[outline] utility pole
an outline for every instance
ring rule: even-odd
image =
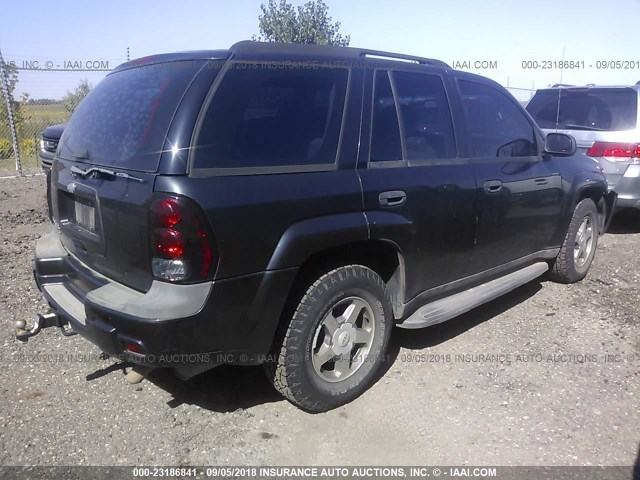
[[[562,84],[563,80],[563,69],[565,57],[566,45],[564,48],[563,46],[562,57],[560,76],[560,82],[558,83]]]

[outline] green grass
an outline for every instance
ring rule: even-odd
[[[25,123],[21,130],[23,135],[34,135],[38,136],[42,130],[48,126],[60,123],[66,123],[70,117],[70,113],[60,104],[53,104],[51,105],[22,105],[22,110]]]
[[[24,120],[23,124],[19,128],[18,135],[21,151],[21,160],[24,167],[33,167],[38,165],[37,150],[39,144],[40,134],[45,128],[51,125],[62,123],[66,123],[70,117],[70,113],[66,110],[62,104],[36,105],[21,104],[21,113]],[[11,139],[9,125],[3,121],[0,125],[0,145],[3,141],[11,143]],[[9,159],[0,159],[0,165],[4,166],[14,161],[12,154]]]
[[[39,135],[42,130],[48,126],[68,121],[70,115],[62,104],[38,105],[21,104],[21,108],[22,116],[25,120],[20,129],[21,136],[32,135]],[[10,138],[9,125],[4,122],[0,126],[0,138]]]

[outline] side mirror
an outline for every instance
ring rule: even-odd
[[[544,153],[559,156],[571,156],[575,154],[577,150],[576,142],[573,136],[560,133],[550,133],[546,135]]]

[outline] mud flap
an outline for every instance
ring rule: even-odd
[[[605,218],[603,227],[601,233],[601,235],[607,232],[611,222],[614,215],[618,195],[615,191],[611,191],[604,195],[605,205]]]

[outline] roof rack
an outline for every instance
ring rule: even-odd
[[[568,84],[564,84],[558,83],[559,84],[555,84],[550,88],[567,87],[574,87],[575,85]]]
[[[445,68],[452,68],[447,64],[440,60],[415,56],[409,55],[392,53],[388,52],[364,49],[354,49],[359,51],[361,57],[383,60],[401,61],[413,63],[430,65]]]
[[[444,68],[451,68],[448,64],[440,60],[375,50],[336,46],[330,45],[300,44],[269,42],[258,42],[245,40],[237,43],[232,46],[230,50],[237,53],[241,53],[255,51],[262,51],[302,53],[306,50],[316,53],[323,53],[327,55],[334,55],[342,57],[361,58],[367,58],[383,60],[401,61],[434,66]]]

